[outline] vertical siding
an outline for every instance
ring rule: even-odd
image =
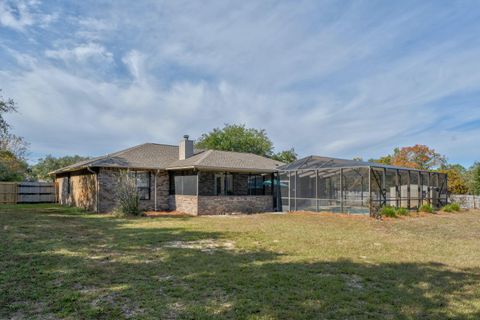
[[[58,200],[60,204],[78,207],[91,211],[96,211],[96,184],[97,182],[95,174],[85,170],[70,173],[70,193],[68,186],[68,175],[66,174],[60,175],[56,177],[56,182],[58,185]]]

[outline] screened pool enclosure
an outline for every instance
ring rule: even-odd
[[[447,175],[442,173],[404,168],[369,162],[339,159],[316,156],[310,156],[279,168],[280,198],[277,203],[281,206],[282,211],[318,211],[373,215],[383,206],[389,205],[411,209],[416,209],[423,204],[430,204],[435,207],[441,207],[447,203]]]

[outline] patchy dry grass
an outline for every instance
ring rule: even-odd
[[[127,318],[144,319],[160,318],[165,319],[303,319],[307,318],[352,319],[479,319],[480,312],[480,212],[428,215],[379,221],[367,218],[302,213],[283,215],[268,214],[245,216],[209,217],[167,216],[125,219],[111,216],[86,214],[76,209],[48,205],[26,206],[0,206],[0,318],[27,319],[84,318],[117,319]]]

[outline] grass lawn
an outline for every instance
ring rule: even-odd
[[[453,213],[379,221],[367,218],[305,214],[233,216],[215,217],[165,217],[126,219],[105,215],[86,214],[76,209],[50,205],[0,206],[0,319],[23,319],[89,318],[112,319],[132,318],[191,319],[307,319],[316,318],[339,319],[480,319],[480,212]]]

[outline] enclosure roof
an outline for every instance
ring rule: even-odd
[[[380,163],[364,161],[356,160],[352,160],[318,156],[313,155],[295,161],[295,162],[279,167],[278,170],[284,171],[307,170],[315,169],[338,168],[346,168],[367,167],[371,167],[391,169],[400,169],[414,171],[427,171],[425,170],[421,170],[396,166],[388,165]]]
[[[206,150],[200,152],[195,155],[184,160],[178,160],[170,164],[166,170],[191,169],[217,170],[228,171],[263,172],[275,172],[279,166],[283,165],[284,163],[251,153],[247,153],[212,150]]]
[[[179,155],[179,151],[178,146],[152,143],[146,143],[113,153],[79,162],[52,172],[49,174],[54,174],[79,170],[89,167],[105,167],[124,168],[147,169],[164,169],[171,163],[177,160]],[[195,150],[196,154],[200,150]]]

